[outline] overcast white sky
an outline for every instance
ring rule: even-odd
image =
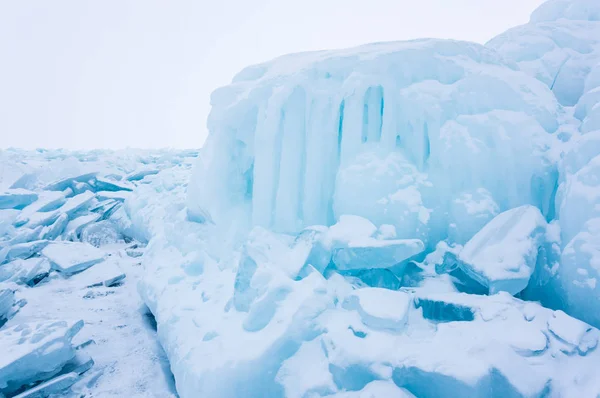
[[[125,147],[200,147],[207,133],[205,123],[209,110],[209,95],[214,88],[227,84],[235,73],[247,65],[264,61],[282,54],[301,51],[346,47],[376,41],[402,40],[423,37],[451,38],[484,42],[510,27],[527,22],[530,14],[544,0],[102,0],[0,0],[0,147],[120,148]]]

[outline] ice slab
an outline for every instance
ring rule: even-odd
[[[7,322],[10,317],[13,310],[13,307],[15,303],[15,297],[13,289],[0,289],[0,328]]]
[[[46,240],[37,240],[34,241],[16,244],[9,247],[6,247],[0,250],[0,264],[17,259],[26,259],[35,255],[41,252],[50,242]]]
[[[489,289],[489,293],[493,294],[499,291],[506,291],[514,295],[525,289],[535,268],[539,249],[544,243],[544,236],[547,223],[539,210],[535,206],[526,205],[501,213],[484,226],[464,247],[458,256],[459,264],[462,270],[470,277]]]
[[[41,384],[40,384],[35,387],[17,395],[13,398],[44,398],[62,393],[76,383],[80,378],[78,374],[74,372],[58,376]]]
[[[146,176],[158,174],[159,170],[157,169],[142,169],[144,170],[139,170],[131,173],[126,176],[125,179],[129,181],[138,181],[144,179]]]
[[[34,192],[28,190],[22,189],[10,189],[0,193],[0,209],[21,209],[29,205],[34,202],[38,199],[38,194]]]
[[[67,275],[71,275],[82,271],[104,260],[105,254],[104,252],[86,243],[72,242],[56,242],[49,245],[42,251],[42,255],[46,257],[50,261],[52,268]]]
[[[51,192],[43,192],[39,194],[39,198],[34,202],[28,206],[24,208],[14,221],[14,226],[21,226],[29,222],[29,218],[35,213],[42,212],[49,212],[55,210],[64,204],[66,200],[62,192],[49,191]]]
[[[64,366],[76,355],[70,340],[83,328],[84,323],[80,321],[43,322],[35,324],[23,324],[4,330],[0,332],[0,346],[3,354],[0,358],[0,392],[6,394],[17,390],[22,386],[45,380],[59,373]]]
[[[332,260],[338,269],[342,270],[384,268],[389,268],[424,251],[425,247],[422,241],[418,239],[388,240],[380,240],[372,238],[368,238],[358,241],[350,241],[346,247],[335,249],[333,255]]]
[[[94,182],[95,189],[98,191],[110,191],[114,192],[119,191],[131,191],[134,189],[131,185],[124,182],[113,181],[109,179],[101,177],[97,177]]]
[[[102,215],[95,213],[91,213],[76,218],[70,221],[69,222],[66,227],[64,233],[65,236],[70,239],[79,239],[82,231],[85,227],[97,221]]]
[[[129,191],[125,190],[120,190],[122,191],[100,191],[96,193],[96,196],[99,201],[112,200],[123,202],[130,196]]]
[[[360,315],[362,321],[366,326],[377,330],[400,331],[406,326],[409,308],[412,304],[412,298],[410,294],[400,291],[394,291],[382,288],[368,288],[357,289],[347,300],[346,308],[355,309]]]
[[[51,225],[47,226],[41,228],[39,235],[36,239],[43,240],[54,240],[58,238],[63,232],[67,226],[69,222],[69,216],[65,213],[61,213],[57,218]]]
[[[86,192],[79,194],[68,199],[66,203],[60,208],[56,211],[67,214],[70,219],[80,210],[90,205],[95,197],[94,193],[87,191]]]
[[[35,257],[23,260],[21,259],[14,260],[1,266],[0,269],[0,281],[9,281],[24,285],[33,286],[35,285],[48,276],[51,267],[49,261],[43,257]]]
[[[548,320],[548,330],[562,342],[570,347],[564,351],[571,355],[576,349],[580,355],[585,355],[590,351],[597,347],[600,335],[599,331],[588,324],[569,316],[562,311],[556,311]]]
[[[69,188],[74,189],[77,183],[87,183],[94,180],[98,172],[92,172],[75,176],[63,178],[63,179],[56,181],[44,187],[44,190],[53,191],[64,191]]]

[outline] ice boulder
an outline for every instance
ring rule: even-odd
[[[106,253],[86,243],[72,242],[53,242],[42,250],[42,255],[50,261],[52,268],[66,275],[71,275],[82,271],[104,260]]]
[[[348,297],[345,306],[346,308],[356,310],[360,315],[362,322],[367,326],[373,329],[399,332],[404,328],[407,322],[408,312],[409,308],[412,304],[412,298],[410,294],[400,291],[396,291],[380,288],[363,288],[355,291],[352,295]]]
[[[0,209],[21,209],[29,205],[38,199],[38,195],[34,192],[23,189],[10,189],[0,193]]]
[[[460,267],[466,274],[488,289],[491,295],[499,291],[505,291],[514,295],[525,289],[535,269],[538,256],[538,250],[544,244],[546,221],[539,210],[533,206],[526,205],[506,211],[498,215],[482,228],[464,247],[458,256]]]
[[[75,350],[72,346],[71,340],[81,329],[84,325],[83,321],[58,321],[56,322],[43,322],[35,324],[23,324],[4,330],[0,332],[0,348],[3,354],[0,358],[0,392],[6,395],[13,393],[23,386],[33,383],[46,380],[60,372],[64,365],[68,363],[75,355]]]

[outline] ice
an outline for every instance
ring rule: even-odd
[[[21,209],[29,205],[38,199],[38,195],[34,192],[23,189],[10,189],[0,193],[0,209]]]
[[[34,286],[46,277],[50,271],[50,265],[47,259],[43,257],[34,257],[24,260],[20,259],[14,260],[0,267],[0,282],[5,281],[9,281],[30,286]]]
[[[558,305],[569,313],[595,326],[600,328],[600,313],[596,310],[600,305],[600,218],[593,218],[586,223],[584,227],[566,246],[562,252],[558,272],[560,284],[560,289],[556,290],[554,296],[559,298]]]
[[[121,191],[132,191],[132,187],[127,184],[109,180],[109,179],[101,177],[97,177],[94,181],[95,190],[102,191],[116,192]]]
[[[46,257],[50,261],[52,268],[66,275],[71,275],[82,271],[98,263],[103,261],[105,256],[104,252],[86,243],[70,242],[57,242],[50,244],[42,250],[42,255]]]
[[[531,20],[528,24],[511,29],[490,41],[487,46],[496,50],[507,59],[517,62],[520,69],[541,80],[551,89],[562,104],[569,106],[576,105],[585,90],[585,81],[589,72],[600,60],[600,22],[597,17],[600,10],[597,2],[593,0],[551,0],[543,4],[532,15]]]
[[[75,356],[75,351],[71,344],[71,340],[81,329],[84,325],[83,321],[58,321],[56,322],[45,322],[34,324],[22,324],[0,331],[0,346],[3,354],[0,358],[0,392],[5,394],[13,392],[24,386],[34,382],[46,380],[60,372],[64,365]]]
[[[69,222],[69,216],[65,213],[61,213],[57,218],[51,225],[41,228],[38,239],[43,240],[54,240],[58,238],[63,232],[67,226]]]
[[[96,178],[97,172],[93,172],[64,178],[58,181],[56,181],[44,187],[44,190],[51,191],[64,191],[70,188],[75,191],[77,191],[77,184],[86,183],[92,181]]]
[[[502,213],[497,216],[480,230],[464,247],[458,256],[460,267],[465,273],[488,289],[491,295],[499,291],[505,291],[514,295],[525,289],[535,269],[539,248],[544,244],[546,221],[538,209],[532,206],[522,206]]]
[[[380,330],[400,331],[405,327],[407,320],[409,306],[412,305],[412,298],[408,293],[379,288],[363,288],[357,290],[354,294],[349,297],[346,307],[350,309],[354,309],[359,312],[363,323],[373,329]]]
[[[144,179],[146,176],[158,174],[159,170],[155,169],[143,169],[131,173],[126,176],[125,179],[129,181],[138,181]]]
[[[15,303],[15,298],[14,291],[8,288],[4,289],[0,288],[0,328],[4,325],[11,316],[13,311],[13,307]]]
[[[97,221],[102,215],[95,213],[90,213],[92,214],[83,215],[72,220],[68,223],[65,229],[64,233],[68,238],[79,239],[81,233],[84,228],[89,225]]]
[[[438,40],[417,40],[409,42],[379,43],[351,49],[289,55],[244,71],[228,86],[213,93],[208,137],[189,185],[188,207],[190,214],[205,213],[217,224],[250,223],[286,233],[296,233],[310,225],[332,226],[344,213],[364,217],[376,225],[394,225],[398,239],[432,240],[433,245],[446,234],[447,210],[450,203],[464,194],[486,189],[489,203],[496,203],[498,212],[525,204],[533,204],[548,212],[557,174],[547,152],[554,140],[550,134],[557,130],[559,107],[551,91],[540,82],[504,62],[493,50],[470,43]]]
[[[69,388],[79,380],[79,376],[76,372],[71,372],[52,379],[22,393],[15,396],[15,398],[44,398],[54,394],[58,394]]]
[[[86,192],[79,194],[68,199],[66,203],[56,211],[67,214],[68,217],[71,218],[79,211],[84,208],[90,205],[95,196],[92,192],[86,191]]]
[[[600,334],[598,330],[583,322],[568,316],[563,311],[556,311],[548,321],[548,329],[552,334],[565,343],[577,349],[580,355],[585,355],[591,350],[596,348]]]
[[[100,191],[96,193],[96,196],[99,201],[114,200],[124,202],[129,196],[129,191]]]
[[[91,223],[82,228],[80,236],[80,240],[96,247],[100,247],[107,244],[115,243],[122,241],[122,237],[117,228],[112,222],[104,220],[95,223]]]
[[[0,264],[11,261],[15,259],[26,259],[35,255],[41,252],[50,242],[46,240],[36,240],[23,243],[16,244],[8,247],[3,248],[0,252]]]
[[[285,396],[291,398],[301,398],[312,394],[329,395],[337,390],[332,376],[329,369],[329,363],[321,340],[318,338],[309,342],[304,342],[297,351],[296,355],[284,361],[277,374],[276,381],[283,385],[285,390]],[[314,365],[308,368],[306,367],[306,363],[313,363]]]
[[[389,268],[420,253],[425,249],[422,241],[417,239],[391,240],[379,240],[370,238],[359,241],[350,241],[346,247],[335,249],[332,260],[338,269],[345,270],[383,268]]]
[[[49,212],[58,208],[66,202],[63,192],[57,192],[51,191],[49,192],[42,192],[37,200],[22,210],[14,221],[15,226],[19,227],[27,223],[32,215],[38,212]]]

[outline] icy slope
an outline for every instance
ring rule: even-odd
[[[191,214],[208,214],[216,223],[226,223],[232,209],[242,209],[248,223],[291,233],[313,224],[331,225],[343,214],[361,215],[377,224],[388,223],[395,226],[399,238],[444,239],[450,225],[458,239],[463,240],[462,231],[480,227],[479,212],[455,219],[458,209],[449,214],[449,207],[472,206],[463,199],[483,192],[491,206],[480,212],[494,212],[525,204],[537,205],[547,215],[553,212],[550,200],[558,176],[546,150],[553,144],[560,109],[553,95],[543,84],[503,62],[495,52],[475,44],[453,41],[417,40],[412,42],[371,44],[353,49],[290,55],[242,71],[230,85],[216,91],[212,97],[213,108],[209,120],[210,133],[190,186],[188,203]]]

